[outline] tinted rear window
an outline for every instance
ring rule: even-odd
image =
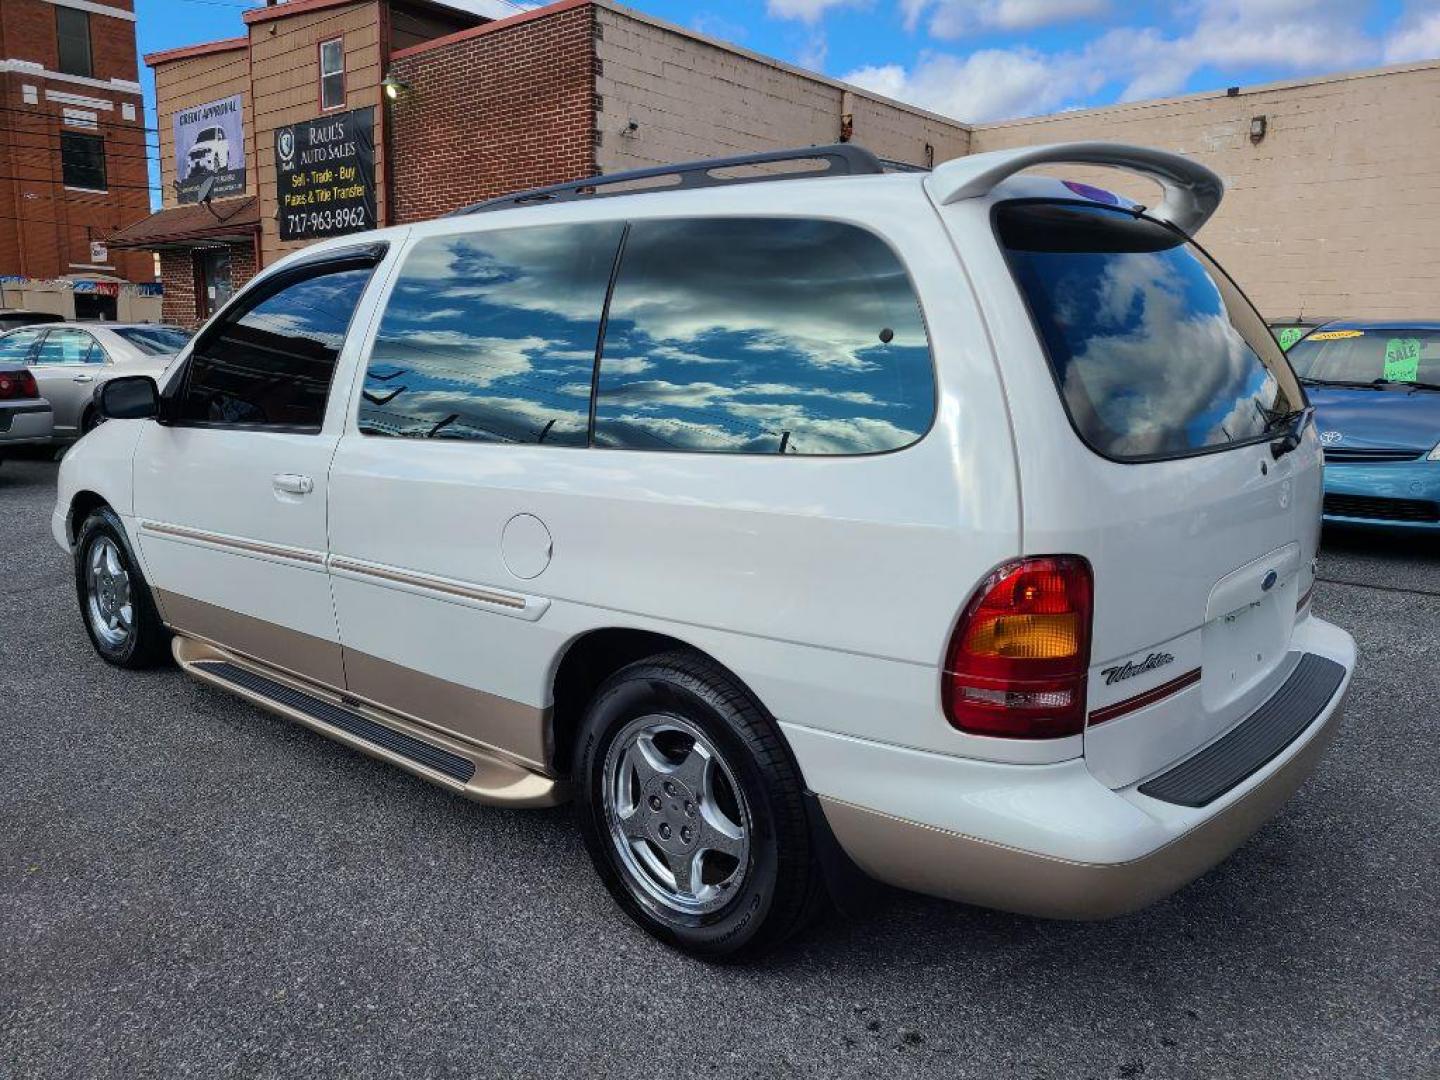
[[[181,330],[158,326],[141,328],[111,328],[114,333],[147,355],[164,355],[178,353],[189,340],[190,335]]]
[[[1288,356],[1299,378],[1320,383],[1370,383],[1378,380],[1387,382],[1440,384],[1440,330],[1391,329],[1339,330],[1321,329],[1295,346]]]
[[[1199,248],[1159,223],[1111,208],[1067,203],[1003,203],[995,213],[999,238],[1034,319],[1064,404],[1078,433],[1097,452],[1117,460],[1144,460],[1203,452],[1263,437],[1275,416],[1303,407],[1303,394],[1268,328],[1237,288]]]

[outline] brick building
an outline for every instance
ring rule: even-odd
[[[1230,193],[1204,238],[1267,314],[1327,313],[1377,317],[1430,312],[1440,247],[1440,214],[1429,195],[1440,161],[1440,61],[994,124],[970,125],[905,105],[603,0],[565,0],[493,20],[431,0],[290,0],[244,13],[245,35],[146,57],[156,75],[165,205],[159,214],[123,232],[114,243],[161,251],[168,320],[196,321],[261,266],[320,235],[424,219],[503,192],[627,168],[773,148],[853,140],[887,159],[922,165],[996,148],[1073,139],[1104,139],[1151,144],[1192,154],[1225,177]],[[231,142],[244,148],[245,174],[199,202],[182,163],[214,153],[210,115],[228,101],[236,124]],[[325,163],[338,148],[348,155],[337,171]],[[1104,183],[1131,190],[1111,173]]]
[[[145,120],[139,84],[133,0],[4,0],[0,9],[0,237],[0,308],[30,307],[78,317],[133,318],[158,314],[158,306],[132,284],[154,282],[154,259],[146,252],[111,250],[104,240],[149,213]]]
[[[366,224],[388,225],[430,217],[493,194],[645,164],[794,145],[836,142],[846,132],[881,155],[921,164],[964,154],[969,144],[967,127],[641,15],[605,0],[566,0],[507,18],[491,19],[429,0],[292,0],[244,12],[245,35],[145,57],[155,72],[163,185],[163,209],[112,238],[113,245],[160,252],[167,321],[197,322],[260,267],[329,230],[294,230],[287,165],[276,157],[285,140],[322,136],[329,117],[347,124],[345,138],[368,138],[365,165],[374,171],[366,195]],[[237,98],[235,145],[243,146],[244,176],[231,194],[199,200],[183,191],[191,128],[204,135],[211,121],[175,124]],[[392,99],[381,87],[388,75],[396,93]],[[313,216],[316,204],[304,204],[300,216]]]

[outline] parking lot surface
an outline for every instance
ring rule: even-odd
[[[471,804],[169,670],[135,674],[109,668],[92,653],[76,611],[70,562],[48,535],[56,465],[10,460],[0,475],[0,1077],[582,1076],[587,1077],[1416,1077],[1440,1075],[1440,557],[1434,544],[1328,535],[1315,607],[1356,635],[1362,654],[1345,727],[1318,772],[1276,819],[1219,868],[1148,912],[1102,924],[1037,921],[894,893],[863,918],[832,918],[759,967],[717,968],[680,957],[647,938],[618,911],[593,874],[568,811],[501,811]]]

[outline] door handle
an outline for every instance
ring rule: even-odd
[[[73,377],[73,381],[79,383],[88,383],[94,381],[94,377],[87,374],[81,374]]]
[[[272,477],[273,486],[277,491],[299,495],[304,495],[313,491],[314,485],[311,477],[298,474],[277,474]]]

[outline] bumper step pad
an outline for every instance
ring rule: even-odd
[[[477,769],[472,761],[426,741],[392,729],[353,711],[320,699],[229,662],[218,660],[201,660],[192,665],[207,674],[306,715],[313,719],[462,783],[469,783]]]
[[[1138,788],[1140,793],[1169,803],[1194,808],[1206,806],[1248,778],[1284,751],[1316,718],[1330,702],[1345,678],[1345,667],[1315,654],[1305,654],[1281,688],[1247,719],[1195,755]]]

